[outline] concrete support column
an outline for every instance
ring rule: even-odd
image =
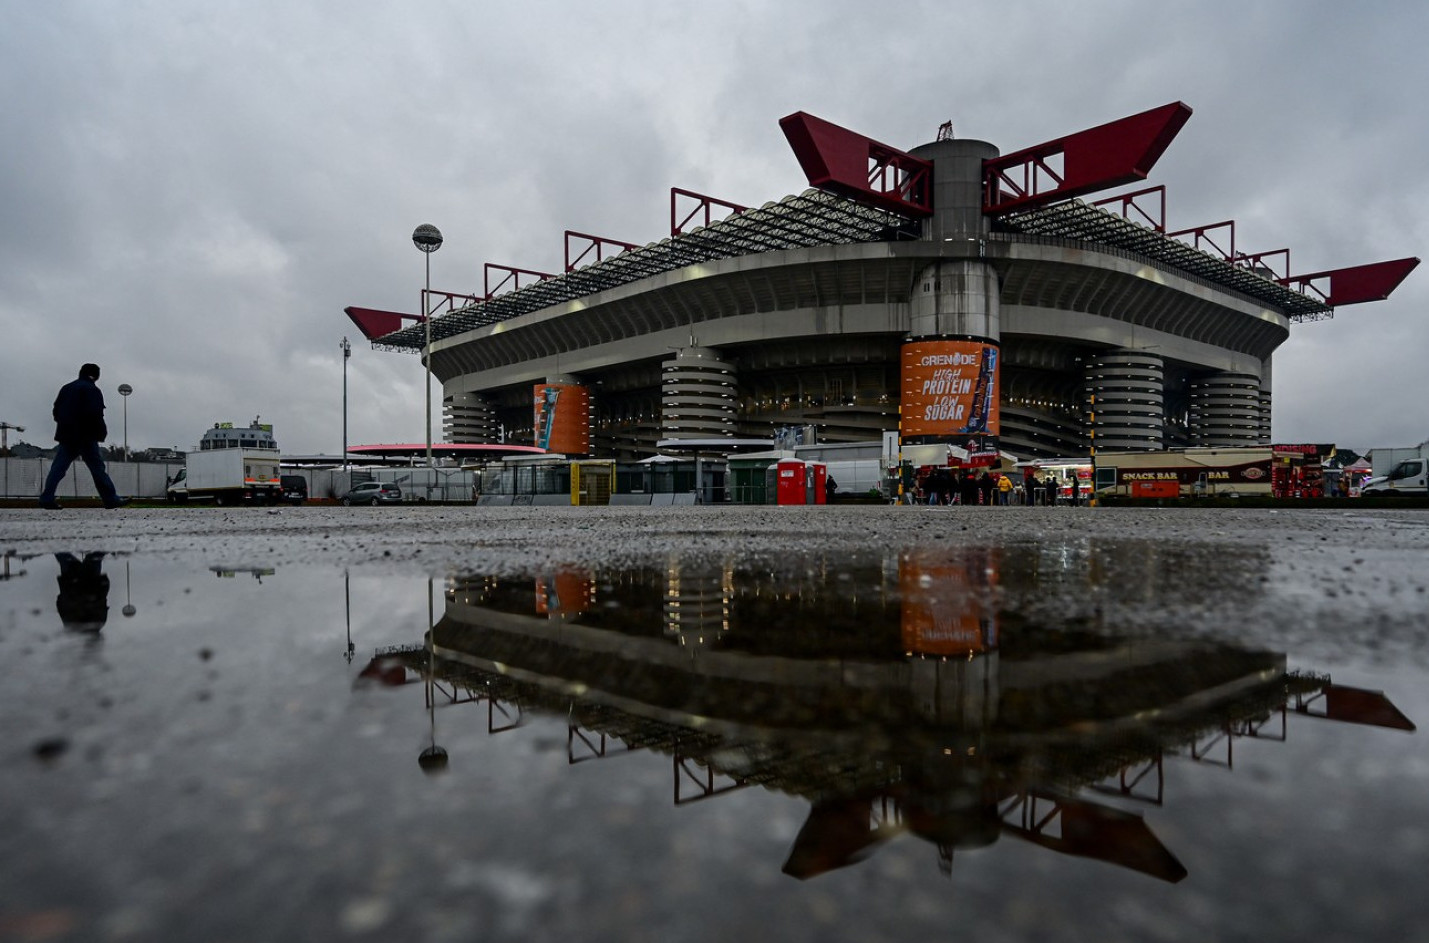
[[[1252,447],[1262,443],[1263,424],[1261,377],[1246,374],[1216,373],[1194,381],[1191,387],[1190,428],[1193,442],[1200,447]]]
[[[1101,353],[1087,360],[1084,389],[1090,412],[1095,418],[1088,423],[1088,432],[1095,432],[1094,442],[1097,450],[1132,451],[1136,450],[1159,451],[1164,447],[1164,359],[1144,350],[1121,348]]]
[[[974,241],[990,232],[990,219],[982,213],[983,191],[983,161],[999,156],[999,150],[990,143],[972,139],[951,139],[923,145],[912,150],[910,155],[933,163],[933,215],[923,222],[922,240],[944,242]]]
[[[533,387],[533,414],[534,444],[551,452],[569,455],[588,455],[590,451],[591,428],[590,390],[574,377],[566,375],[549,376],[546,382]]]
[[[940,262],[926,268],[915,283],[910,304],[911,331],[903,346],[901,360],[900,434],[903,444],[948,443],[966,451],[980,461],[995,460],[1000,423],[999,359],[1000,323],[1000,289],[995,271],[983,262],[972,259]]]
[[[714,349],[702,347],[691,347],[678,350],[673,358],[662,365],[661,422],[663,439],[702,439],[732,437],[735,431],[737,380],[735,368]]]
[[[909,338],[954,337],[983,340],[993,343],[1000,342],[1000,286],[995,270],[980,260],[941,261],[925,268],[916,281],[910,301],[910,325]]]
[[[910,299],[910,328],[901,356],[900,438],[904,444],[949,443],[984,461],[996,459],[999,426],[1000,284],[995,270],[984,261],[985,241],[991,224],[982,211],[983,161],[998,155],[997,149],[985,141],[951,139],[914,148],[913,155],[933,163],[933,215],[923,222],[922,240],[939,244],[942,260],[925,268],[914,282]]]

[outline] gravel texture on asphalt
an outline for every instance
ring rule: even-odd
[[[1105,578],[1059,585],[1039,580],[1034,591],[1000,590],[999,607],[1030,618],[1093,618],[1108,626],[1153,628],[1172,619],[1178,627],[1228,631],[1248,620],[1312,637],[1324,630],[1341,630],[1372,647],[1420,646],[1429,607],[1429,511],[1365,509],[934,508],[861,505],[822,507],[747,506],[514,508],[457,506],[245,508],[163,508],[35,510],[0,510],[0,553],[27,555],[72,550],[165,555],[208,566],[324,565],[446,575],[458,572],[516,574],[561,565],[607,569],[660,564],[674,556],[761,561],[785,567],[852,554],[885,555],[921,549],[952,553],[969,548],[1034,548],[1042,554],[1106,557]]]

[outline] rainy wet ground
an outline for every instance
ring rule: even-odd
[[[1416,511],[1337,512],[860,508],[187,510],[0,512],[0,836],[0,940],[569,940],[880,939],[1103,940],[1429,939],[1421,874],[1429,856],[1429,750],[1418,727],[1429,714],[1429,515]]]

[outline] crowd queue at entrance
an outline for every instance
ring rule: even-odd
[[[1051,472],[1040,478],[1032,468],[1023,473],[932,466],[921,469],[914,477],[910,500],[915,503],[934,505],[1025,506],[1081,505],[1087,501],[1090,489],[1074,473],[1065,483]]]

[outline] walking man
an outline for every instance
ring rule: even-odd
[[[56,490],[75,458],[82,459],[88,468],[105,507],[115,508],[128,503],[127,499],[121,499],[106,471],[98,445],[108,436],[103,414],[105,408],[102,394],[95,381],[100,377],[100,367],[87,362],[80,369],[78,378],[62,387],[54,404],[53,414],[56,424],[55,438],[58,444],[44,488],[39,500],[40,506],[47,509],[61,509],[55,498]]]

